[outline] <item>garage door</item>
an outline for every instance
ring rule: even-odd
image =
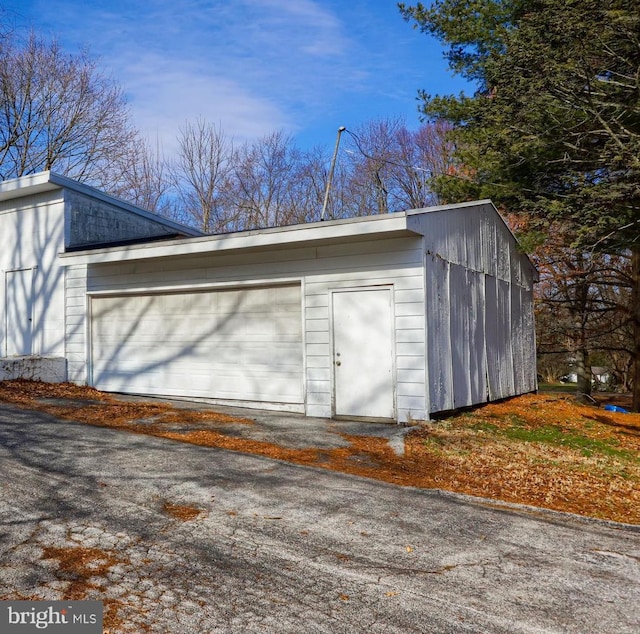
[[[108,391],[266,402],[303,403],[303,359],[300,285],[275,287],[109,297],[93,297],[91,303],[91,326],[92,382],[95,387]]]

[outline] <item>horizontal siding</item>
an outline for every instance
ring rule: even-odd
[[[92,292],[110,291],[147,290],[187,287],[194,284],[213,287],[230,283],[267,283],[271,281],[301,281],[304,295],[304,334],[307,413],[313,416],[332,416],[332,372],[333,362],[331,344],[330,294],[332,290],[376,286],[391,286],[393,290],[396,335],[397,407],[398,415],[406,417],[410,409],[414,418],[425,418],[426,407],[424,336],[424,284],[422,268],[422,244],[420,238],[395,238],[387,240],[372,240],[310,248],[304,248],[237,255],[208,255],[168,258],[161,260],[91,265],[88,278],[88,289]],[[70,317],[83,307],[70,296],[68,310]],[[74,272],[71,287],[83,291],[81,276]],[[412,374],[400,373],[399,369],[412,370]]]
[[[65,268],[65,291],[66,295],[65,320],[65,354],[67,361],[68,380],[80,384],[85,384],[87,380],[86,347],[86,329],[87,317],[86,313],[87,269],[85,265]]]
[[[306,339],[308,344],[329,344],[329,334],[326,329],[322,331],[307,331],[306,335]]]

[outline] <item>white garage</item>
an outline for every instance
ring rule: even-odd
[[[66,344],[69,378],[106,391],[204,399],[208,402],[300,412],[313,416],[405,421],[428,419],[431,414],[536,390],[532,289],[536,272],[490,201],[480,201],[386,215],[227,234],[77,250],[61,255],[66,281]]]
[[[90,295],[90,383],[102,390],[156,395],[189,396],[228,401],[304,404],[303,346],[300,284],[276,285],[179,292]]]
[[[536,390],[536,374],[532,290],[537,273],[491,202],[478,201],[389,214],[207,236],[115,199],[89,187],[49,172],[0,183],[0,377],[28,375],[22,366],[56,364],[56,376],[107,391],[200,399],[208,402],[300,412],[306,415],[406,421],[428,419],[432,414]]]

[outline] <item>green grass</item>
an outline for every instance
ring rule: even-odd
[[[539,392],[548,393],[562,393],[575,394],[577,389],[575,383],[539,383]]]
[[[577,450],[587,457],[598,454],[625,460],[640,461],[632,452],[616,448],[617,441],[611,439],[604,440],[591,438],[582,434],[567,430],[558,425],[548,425],[537,427],[530,427],[526,425],[525,421],[515,415],[509,416],[510,425],[506,427],[501,427],[485,421],[480,421],[471,425],[472,429],[517,441],[538,443]]]

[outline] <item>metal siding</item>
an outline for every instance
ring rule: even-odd
[[[449,293],[449,263],[432,255],[426,255],[426,302],[428,373],[430,405],[430,412],[449,410],[454,408],[453,393],[452,356],[450,333],[450,313],[451,305]]]
[[[467,271],[467,282],[469,287],[471,300],[470,307],[469,334],[470,356],[470,364],[469,368],[471,389],[471,398],[473,404],[485,402],[487,397],[487,381],[485,343],[485,311],[484,284],[484,275],[474,271]]]
[[[485,327],[486,337],[487,376],[489,400],[497,400],[514,394],[513,389],[513,359],[511,349],[510,298],[509,285],[501,280],[488,276],[485,279],[486,317]]]
[[[498,300],[498,325],[500,330],[498,334],[499,366],[499,396],[496,398],[502,398],[514,395],[516,393],[514,389],[514,361],[512,343],[513,324],[511,320],[511,289],[509,283],[499,279],[497,280]]]
[[[456,408],[468,406],[486,401],[487,392],[486,377],[484,284],[484,276],[478,272],[452,265],[450,269],[450,292],[451,310],[450,335],[452,351],[452,366],[454,397],[454,404]]]
[[[533,294],[532,289],[522,289],[524,301],[522,302],[523,310],[525,341],[524,342],[525,349],[524,360],[526,371],[526,382],[525,386],[527,391],[533,391],[538,388],[537,373],[536,342],[535,319],[534,315]]]
[[[469,341],[470,321],[469,308],[471,301],[471,296],[467,282],[466,270],[462,266],[451,265],[449,272],[449,290],[451,306],[450,313],[450,334],[452,358],[453,394],[454,407],[458,408],[472,405],[470,377],[470,350]]]
[[[518,370],[515,376],[515,389],[517,393],[525,393],[537,389],[537,373],[535,347],[535,335],[532,293],[525,288],[513,287],[512,291],[512,319],[517,320],[517,326],[514,330],[513,340],[514,354],[514,367],[517,358]],[[517,303],[517,309],[513,308]]]
[[[497,277],[498,264],[497,255],[496,224],[494,218],[485,210],[482,217],[482,223],[480,228],[483,256],[482,266],[480,270],[485,273],[494,277]]]
[[[467,268],[476,271],[482,271],[483,267],[483,244],[482,242],[483,234],[481,229],[482,225],[483,209],[479,207],[466,210],[463,226],[464,228],[464,238],[466,250],[466,259],[463,265]]]
[[[513,377],[514,393],[520,393],[525,392],[524,385],[524,361],[523,356],[524,352],[523,345],[523,325],[520,287],[512,284],[510,289],[511,293],[510,302],[511,336],[513,364]]]

